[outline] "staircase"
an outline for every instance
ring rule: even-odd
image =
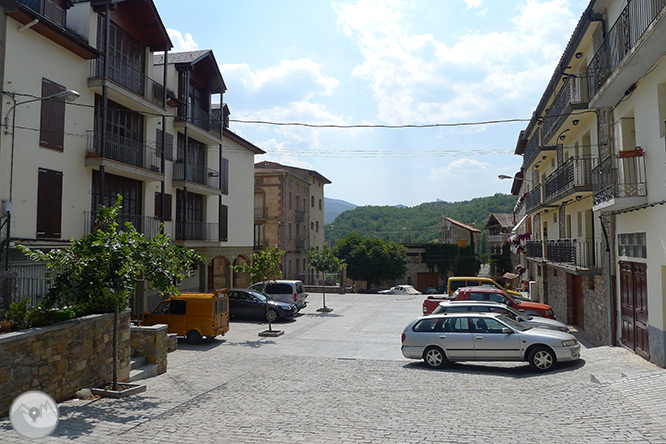
[[[131,350],[130,369],[130,373],[129,382],[133,382],[137,380],[150,378],[157,375],[158,368],[156,364],[147,363],[145,356],[136,356],[134,348]]]

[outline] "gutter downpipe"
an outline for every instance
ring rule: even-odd
[[[613,346],[614,339],[613,316],[614,298],[612,292],[612,285],[611,281],[612,275],[612,271],[610,259],[611,259],[609,238],[603,219],[603,217],[600,213],[599,218],[600,222],[606,242],[606,249],[605,253],[607,270],[606,289],[608,296],[608,308],[607,312],[608,330],[608,345]]]

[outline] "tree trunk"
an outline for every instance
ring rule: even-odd
[[[112,351],[113,357],[113,390],[116,391],[118,390],[118,359],[117,352],[118,334],[119,312],[117,304],[114,309],[114,314],[113,337]]]

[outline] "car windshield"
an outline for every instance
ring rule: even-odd
[[[518,331],[525,331],[531,329],[531,327],[525,325],[513,320],[509,316],[505,315],[500,315],[496,318],[508,326]]]
[[[514,319],[515,320],[525,321],[529,321],[530,318],[527,316],[510,307],[507,306],[502,308],[505,309],[512,315],[510,317]]]
[[[250,294],[256,298],[263,302],[266,302],[266,297],[262,294],[256,291],[249,291]]]

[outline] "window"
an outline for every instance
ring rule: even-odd
[[[318,232],[319,232],[319,221],[316,221],[315,228],[316,226],[315,231]]]
[[[61,237],[62,192],[62,181],[63,173],[61,172],[39,168],[38,173],[37,217],[37,232],[36,237],[41,238],[54,238],[56,239]]]
[[[638,233],[618,234],[618,252],[619,256],[633,257],[638,258],[647,258],[646,233]]]
[[[93,212],[96,213],[99,204],[107,206],[111,205],[116,202],[117,193],[123,197],[121,213],[119,215],[118,222],[124,225],[125,222],[130,222],[138,231],[142,231],[141,223],[143,188],[143,182],[115,175],[109,173],[105,173],[104,178],[105,182],[104,189],[104,195],[102,196],[99,189],[99,184],[100,176],[98,171],[94,169],[92,177],[92,196],[93,200],[92,204]]]
[[[41,103],[40,128],[40,146],[57,150],[63,151],[64,147],[65,101],[43,100]],[[47,79],[42,78],[42,97],[46,97],[66,90],[64,86],[58,84]]]
[[[292,192],[290,191],[288,195],[288,207],[290,211],[292,208]]]
[[[311,207],[314,208],[315,206],[315,200],[314,196],[311,196]]]
[[[223,194],[229,194],[229,160],[225,158],[222,158],[222,168],[220,172],[220,188]]]
[[[262,224],[255,224],[254,227],[254,247],[258,247],[263,248],[264,244],[264,225]]]
[[[433,332],[435,331],[435,327],[439,319],[423,319],[413,326],[413,331],[418,332]]]
[[[174,138],[172,134],[166,133],[166,140],[164,148],[163,145],[163,132],[159,127],[156,131],[156,154],[158,158],[161,158],[164,153],[166,159],[171,160],[173,159],[173,148]]]
[[[469,318],[463,317],[457,317],[455,318],[449,318],[445,319],[440,330],[440,331],[454,333],[469,333]]]
[[[185,315],[186,313],[186,301],[182,300],[171,300],[170,303],[170,314],[173,315]]]
[[[487,295],[486,293],[470,293],[469,296],[469,300],[488,300]]]
[[[155,217],[159,218],[163,217],[165,221],[172,221],[172,195],[164,193],[164,215],[162,212],[162,193],[158,192],[155,192]]]
[[[219,210],[219,241],[228,241],[228,205],[220,205]]]
[[[502,295],[498,293],[493,293],[489,294],[488,300],[495,302],[505,303],[506,305],[507,301],[506,298]]]
[[[311,222],[311,230],[314,230],[314,222]]]

